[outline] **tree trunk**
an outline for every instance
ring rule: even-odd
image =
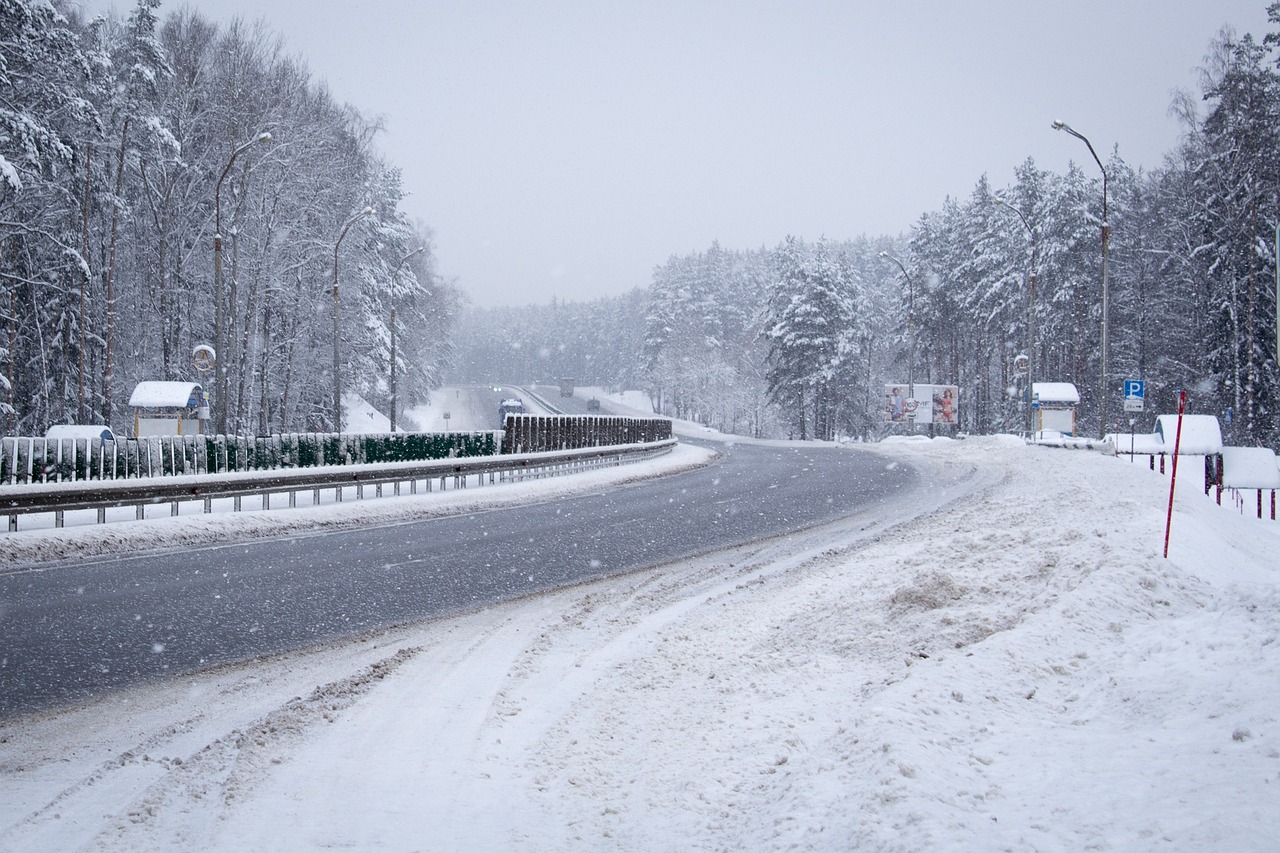
[[[115,336],[116,302],[114,275],[118,241],[118,229],[123,189],[127,136],[130,120],[127,116],[122,126],[115,187],[115,194],[110,231],[109,258],[106,273],[106,316],[105,349],[103,375],[103,416],[106,423],[111,424],[113,416],[114,373],[114,342]]]
[[[88,423],[88,415],[85,386],[86,382],[86,358],[88,311],[88,289],[92,275],[87,269],[90,255],[89,238],[91,168],[93,145],[91,141],[86,144],[85,175],[82,204],[81,241],[82,268],[80,276],[79,343],[77,381],[77,423]]]

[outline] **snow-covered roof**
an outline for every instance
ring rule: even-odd
[[[112,431],[107,425],[100,424],[86,425],[63,424],[49,427],[46,433],[46,439],[91,439],[95,440],[102,439],[112,441],[116,440]]]
[[[1079,393],[1074,383],[1060,382],[1034,382],[1032,387],[1034,396],[1039,398],[1040,402],[1080,403]]]
[[[139,408],[179,408],[196,405],[203,395],[203,390],[199,383],[175,381],[144,381],[138,383],[129,399],[129,406]]]
[[[1204,455],[1220,453],[1223,449],[1220,425],[1216,417],[1212,415],[1183,415],[1180,439],[1178,437],[1178,415],[1159,415],[1156,420],[1155,433],[1161,435],[1167,452],[1173,453],[1177,442],[1177,452],[1183,455]]]
[[[1222,447],[1223,467],[1223,485],[1232,488],[1261,489],[1280,489],[1280,470],[1275,453],[1270,448],[1246,447]]]

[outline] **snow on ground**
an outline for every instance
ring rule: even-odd
[[[1175,503],[1169,559],[1161,558],[1169,481],[1144,466],[1094,452],[1050,449],[996,437],[888,443],[874,447],[888,465],[915,464],[929,475],[925,492],[864,517],[758,544],[451,618],[124,692],[87,707],[0,723],[0,849],[365,850],[1280,850],[1280,600],[1276,583],[1280,527],[1204,498],[1194,464],[1184,467]]]

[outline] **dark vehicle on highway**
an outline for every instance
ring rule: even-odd
[[[502,400],[499,406],[498,411],[500,421],[505,421],[507,414],[522,414],[527,412],[521,399],[517,398],[508,398]]]

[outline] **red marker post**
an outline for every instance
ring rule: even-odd
[[[1185,390],[1179,390],[1179,396],[1178,417],[1170,487],[1164,544],[1164,559],[1168,557],[1169,542],[1178,464],[1180,445],[1180,440],[1186,397]]]

